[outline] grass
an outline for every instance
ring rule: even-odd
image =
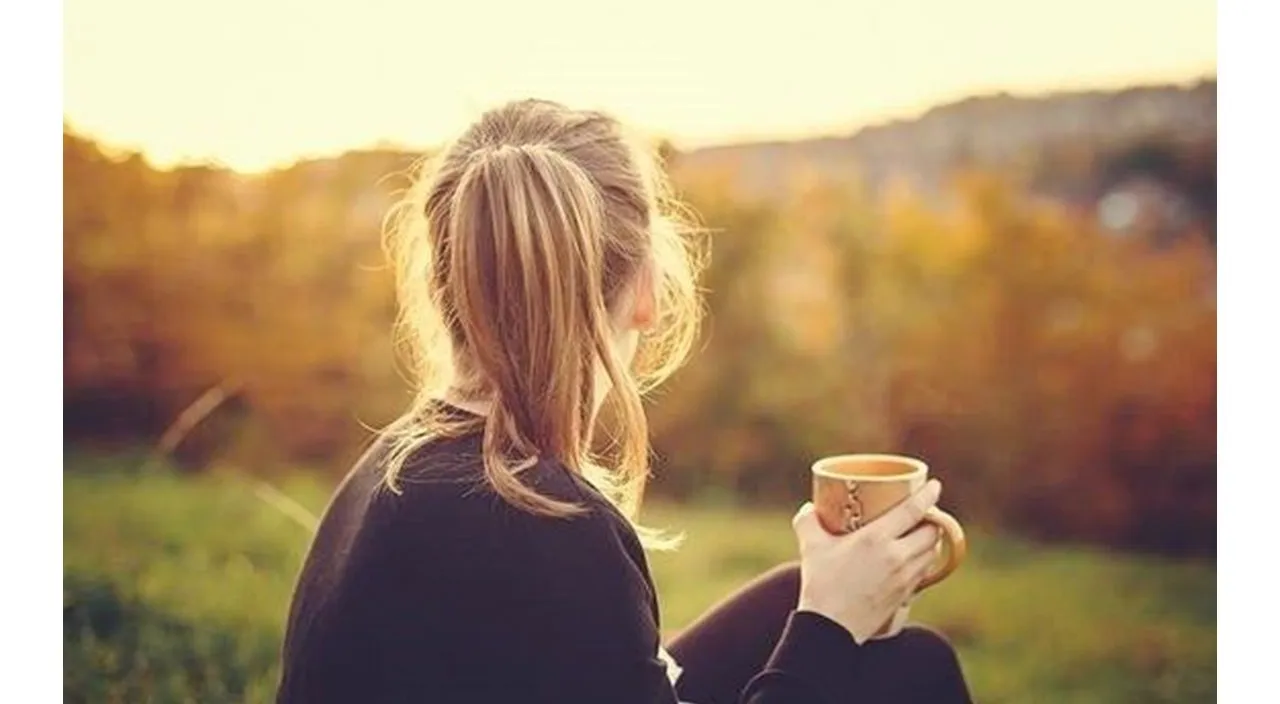
[[[232,473],[188,478],[165,472],[121,473],[109,462],[81,457],[70,461],[65,477],[64,700],[70,702],[270,702],[275,687],[277,649],[294,575],[307,545],[308,531],[255,497],[251,485]],[[1216,684],[1216,575],[1213,563],[1112,554],[1098,549],[1046,547],[970,530],[970,561],[944,584],[920,596],[912,615],[950,635],[957,649],[978,702],[1201,702],[1214,700]],[[680,552],[651,556],[667,629],[676,630],[758,572],[795,556],[786,512],[660,505],[647,511],[646,522],[683,531],[688,538]],[[316,513],[324,506],[328,487],[299,476],[279,486]]]
[[[947,634],[956,646],[978,702],[1144,703],[1213,701],[1216,687],[1216,578],[1214,564],[1112,554],[1097,549],[1048,547],[969,530],[970,553],[965,565],[942,584],[918,597],[911,616]],[[689,536],[679,552],[654,555],[650,560],[663,602],[664,622],[677,628],[757,573],[795,555],[788,513],[662,506],[648,515],[649,523],[678,528]]]

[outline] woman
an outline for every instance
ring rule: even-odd
[[[642,546],[661,547],[662,537],[633,524],[648,471],[648,440],[641,394],[675,369],[691,347],[699,316],[694,282],[698,262],[671,212],[660,171],[610,117],[541,101],[521,101],[487,112],[425,170],[389,236],[404,327],[420,385],[416,403],[361,458],[331,500],[301,573],[289,615],[278,702],[543,702],[561,704],[928,702],[969,700],[954,652],[933,632],[912,628],[889,640],[867,640],[910,594],[931,562],[937,534],[918,519],[939,497],[936,482],[861,532],[837,538],[821,530],[808,504],[794,518],[800,563],[766,574],[661,648],[656,597]],[[606,402],[615,425],[607,461],[593,453],[592,430]]]

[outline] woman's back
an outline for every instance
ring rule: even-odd
[[[485,486],[479,433],[475,433],[425,446],[402,471],[402,494],[388,492],[382,478],[389,445],[380,440],[356,464],[328,507],[298,581],[284,647],[280,702],[492,701],[552,702],[569,690],[580,701],[617,701],[619,682],[666,682],[636,667],[661,672],[656,604],[643,552],[632,528],[604,497],[556,462],[541,462],[521,472],[521,479],[544,495],[587,506],[585,514],[570,518],[538,516],[513,507]],[[659,702],[671,697],[660,692],[633,692],[627,700]]]

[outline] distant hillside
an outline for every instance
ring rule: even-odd
[[[1216,78],[1185,86],[1163,86],[1018,97],[1005,94],[970,98],[928,110],[918,117],[864,128],[851,135],[786,142],[745,143],[667,154],[675,181],[687,183],[714,172],[747,199],[777,197],[801,174],[829,183],[866,185],[874,193],[893,180],[906,181],[925,197],[946,198],[946,177],[961,167],[976,167],[1016,175],[1033,193],[1076,208],[1127,230],[1130,222],[1155,218],[1161,231],[1184,232],[1188,224],[1212,237],[1216,212]],[[390,191],[407,185],[406,173],[417,154],[391,148],[356,150],[331,158],[307,160],[262,174],[244,175],[216,167],[190,166],[156,172],[139,156],[115,152],[64,127],[64,167],[69,183],[94,183],[98,195],[120,192],[119,202],[128,202],[143,181],[165,182],[178,208],[216,219],[210,212],[257,212],[264,202],[288,193],[294,204],[319,212],[331,207],[342,211],[327,224],[341,231],[343,238],[357,242],[376,239],[376,224],[391,201]]]
[[[1006,94],[973,97],[928,110],[918,117],[864,128],[847,137],[833,137],[787,142],[751,143],[701,149],[678,155],[673,164],[679,172],[722,171],[748,195],[765,196],[778,193],[795,171],[806,172],[822,179],[851,182],[857,179],[875,189],[892,179],[902,179],[928,191],[937,190],[946,174],[961,166],[1007,167],[1011,165],[1031,168],[1044,156],[1067,144],[1094,150],[1109,150],[1154,138],[1201,143],[1216,140],[1216,77],[1188,86],[1152,86],[1113,91],[1066,92],[1035,97],[1018,97]]]

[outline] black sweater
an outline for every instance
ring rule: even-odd
[[[659,610],[647,562],[634,530],[615,508],[590,485],[556,462],[542,462],[520,476],[544,494],[584,505],[590,510],[574,518],[542,518],[509,506],[481,483],[480,441],[477,435],[437,443],[415,456],[402,475],[402,494],[396,495],[381,485],[386,443],[376,443],[346,477],[327,508],[299,576],[288,618],[278,699],[279,704],[442,702],[517,702],[557,704],[674,704],[678,700],[659,655]],[[850,679],[859,648],[846,630],[820,615],[794,612],[766,668],[750,682],[741,700],[748,704],[819,704],[847,700],[857,687]]]

